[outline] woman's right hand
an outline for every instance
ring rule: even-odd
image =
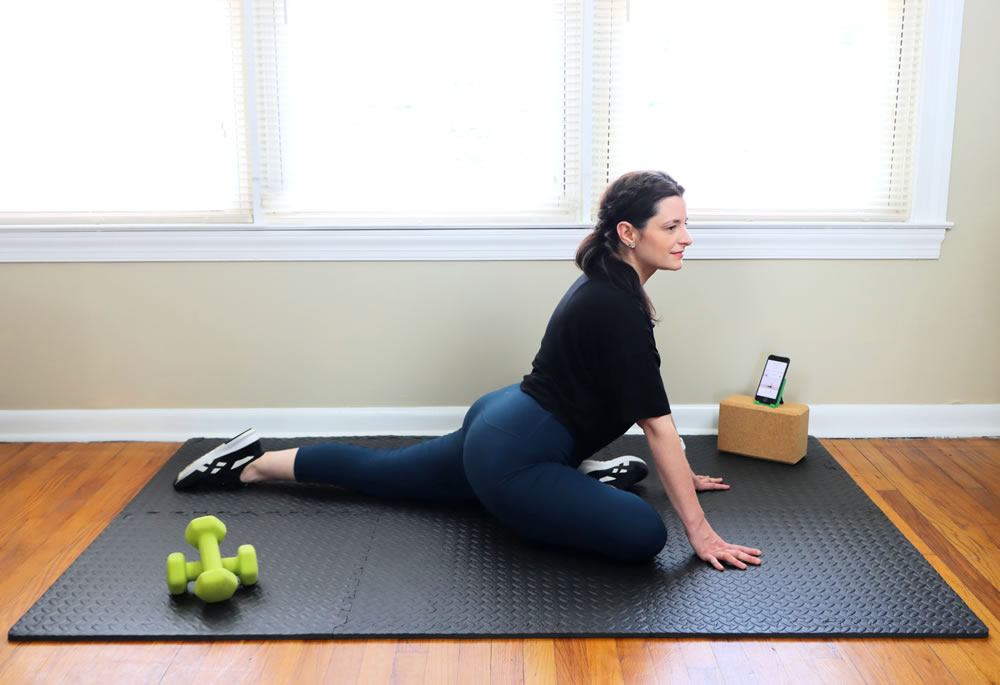
[[[741,569],[747,569],[746,563],[760,565],[761,550],[728,543],[723,540],[708,524],[707,519],[703,518],[700,524],[694,529],[687,532],[690,543],[698,557],[711,564],[718,570],[723,571],[722,561]]]

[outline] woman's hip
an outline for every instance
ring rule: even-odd
[[[466,468],[484,467],[491,471],[508,472],[533,463],[550,462],[568,463],[573,452],[574,440],[568,430],[548,411],[539,405],[535,399],[521,391],[518,383],[482,396],[470,409],[463,425]]]

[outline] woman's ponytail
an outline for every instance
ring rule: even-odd
[[[657,171],[628,172],[608,186],[601,199],[597,223],[593,231],[581,242],[576,254],[576,264],[589,278],[607,281],[636,297],[644,311],[651,320],[656,321],[656,313],[634,269],[618,255],[625,248],[617,232],[617,225],[623,221],[631,223],[635,228],[642,230],[650,218],[656,214],[659,201],[667,197],[683,195],[684,189],[665,173]]]

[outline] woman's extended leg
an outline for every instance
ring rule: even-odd
[[[450,434],[401,448],[381,449],[339,442],[310,445],[284,450],[263,452],[258,434],[251,428],[192,461],[178,475],[173,486],[180,490],[239,486],[243,484],[270,480],[307,482],[340,486],[383,497],[449,501],[475,500],[475,496],[465,476],[463,460],[464,432],[476,415],[496,397],[515,386],[481,397],[467,412],[461,429]]]
[[[243,484],[270,480],[307,482],[336,485],[383,497],[449,501],[474,500],[475,496],[465,478],[462,458],[463,430],[402,448],[381,449],[336,442],[303,446],[286,450],[263,452],[259,436],[251,429],[192,461],[178,475],[173,487],[180,490],[239,487]]]
[[[382,449],[333,442],[300,447],[292,460],[293,478],[297,481],[341,486],[380,497],[448,501],[474,500],[475,496],[465,477],[462,458],[463,448],[463,432],[459,431],[402,448]],[[287,458],[275,452],[273,467],[280,471],[287,468]]]
[[[299,447],[283,450],[265,452],[261,457],[247,465],[240,476],[240,482],[249,483],[267,481],[295,481],[294,464]]]

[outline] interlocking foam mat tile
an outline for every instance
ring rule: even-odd
[[[987,628],[813,437],[806,457],[794,466],[717,452],[715,435],[686,437],[688,457],[696,473],[724,476],[733,489],[698,495],[711,524],[725,539],[763,549],[763,566],[720,573],[695,557],[654,471],[634,490],[661,511],[671,536],[664,550],[650,564],[626,565],[546,547],[518,538],[475,504],[446,505],[380,500],[339,488],[299,484],[264,484],[233,492],[180,493],[172,489],[172,479],[189,461],[223,441],[216,439],[190,439],[8,633],[11,640],[291,639],[348,637],[637,636],[799,636],[986,637]],[[234,556],[239,544],[254,544],[259,556],[260,580],[222,603],[205,604],[191,594],[170,596],[165,583],[166,555],[182,550],[190,561],[199,555],[182,537],[188,520],[210,513],[222,519],[229,530],[221,545],[222,556]],[[624,436],[601,452],[598,459],[633,453],[653,463],[643,436]],[[331,438],[373,447],[402,447],[422,437]],[[280,449],[325,440],[321,438],[265,439],[264,449]]]

